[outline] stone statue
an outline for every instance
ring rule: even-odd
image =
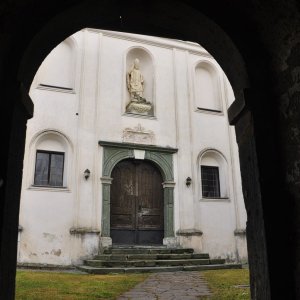
[[[142,74],[139,69],[139,59],[135,58],[133,66],[132,68],[127,74],[127,85],[131,100],[132,101],[138,102],[138,101],[141,96],[141,98],[143,97],[144,85],[144,79]]]
[[[139,63],[140,63],[138,58],[135,58],[134,61],[133,65],[129,72],[128,72],[126,77],[127,85],[128,90],[130,95],[130,101],[126,108],[127,112],[147,115],[151,114],[152,108],[152,107],[151,103],[146,100],[143,96],[144,88],[144,78],[139,68]]]

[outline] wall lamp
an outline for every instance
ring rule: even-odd
[[[90,177],[90,170],[88,169],[87,168],[84,172],[84,176],[86,180]]]
[[[186,180],[186,186],[189,187],[191,185],[192,179],[189,177],[187,177]]]

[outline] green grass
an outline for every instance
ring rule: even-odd
[[[243,285],[249,285],[249,269],[238,269],[236,270],[222,270],[206,271],[202,272],[205,279],[208,283],[209,287],[213,294],[212,297],[205,297],[200,299],[221,300],[250,300],[250,287],[236,287]]]
[[[17,273],[17,279],[16,300],[74,300],[115,299],[120,295],[148,277],[148,274],[130,274],[108,275],[95,275],[46,272],[37,272],[26,270],[19,270]],[[201,272],[208,284],[213,294],[211,297],[205,297],[200,299],[221,300],[250,300],[250,292],[249,287],[236,287],[240,285],[249,285],[249,273],[248,269],[239,269],[237,270],[223,270],[205,271]]]
[[[61,299],[66,300],[73,300],[114,299],[119,295],[130,289],[147,277],[145,274],[107,275],[67,274],[69,273],[43,272],[36,272],[25,270],[23,271],[18,271],[16,281],[16,300],[37,300],[41,299],[46,300],[57,300]]]

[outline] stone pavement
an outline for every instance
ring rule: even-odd
[[[200,272],[194,271],[179,271],[177,272],[167,272],[151,274],[145,281],[139,284],[129,291],[121,295],[117,300],[137,300],[135,299],[144,300],[193,300],[200,299],[200,296],[207,296],[212,295],[203,277]]]

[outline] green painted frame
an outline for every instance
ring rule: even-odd
[[[174,237],[174,188],[173,155],[179,150],[175,148],[167,148],[148,145],[124,143],[119,143],[103,141],[99,141],[99,145],[103,147],[103,164],[101,182],[102,180],[102,224],[101,237],[106,238],[110,238],[110,188],[112,181],[111,174],[113,169],[117,163],[125,159],[131,158],[135,158],[134,150],[144,150],[145,152],[144,159],[152,162],[160,169],[164,182],[163,181],[164,195],[164,238]]]

